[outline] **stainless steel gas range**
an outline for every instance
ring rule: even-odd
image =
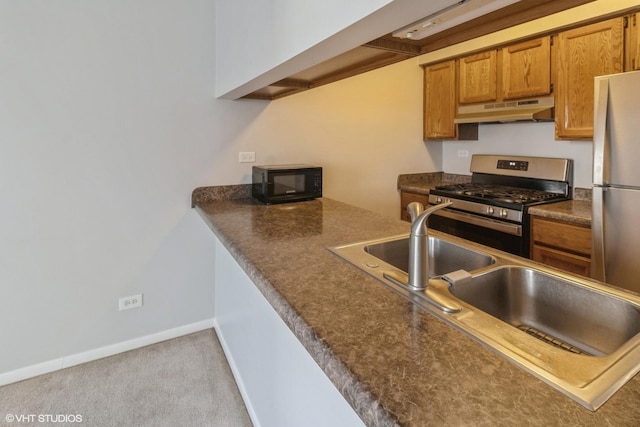
[[[448,201],[454,202],[451,206],[433,213],[429,219],[428,227],[438,230],[524,257],[529,257],[530,220],[527,211],[530,206],[572,199],[573,171],[572,160],[568,159],[501,155],[473,155],[470,168],[472,175],[470,183],[455,184],[439,186],[431,190],[429,196],[429,204],[433,205]]]

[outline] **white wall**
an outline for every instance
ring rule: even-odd
[[[1,291],[0,330],[0,373],[214,317],[211,257],[214,247],[201,220],[189,208],[189,194],[196,184],[204,181],[215,156],[213,85],[213,7],[210,0],[191,0],[187,7],[181,0],[141,1],[109,0],[85,2],[70,0],[49,1],[0,1],[0,158],[0,287]],[[144,308],[118,313],[118,297],[144,293]]]
[[[190,208],[190,193],[197,186],[248,183],[251,164],[237,164],[238,151],[256,151],[258,162],[310,162],[324,165],[326,172],[326,195],[397,217],[398,196],[394,184],[398,173],[441,169],[441,143],[424,144],[421,140],[421,72],[413,60],[275,102],[215,100],[214,93],[215,67],[214,1],[210,0],[108,0],[78,1],[0,0],[0,220],[0,285],[2,305],[0,312],[0,374],[208,319],[213,316],[213,247],[209,230]],[[143,292],[144,307],[118,313],[117,298]]]
[[[398,174],[442,171],[442,141],[424,143],[422,137],[422,69],[411,59],[390,66],[271,102],[248,100],[231,101],[219,100],[215,103],[225,111],[219,115],[219,144],[216,150],[217,159],[208,178],[199,185],[249,184],[252,165],[267,164],[308,163],[322,166],[324,173],[323,191],[324,196],[399,218],[399,194],[396,187]],[[239,164],[237,160],[239,151],[255,151],[257,162]]]
[[[233,147],[256,151],[256,164],[307,163],[322,165],[324,169],[324,195],[391,216],[399,217],[399,197],[396,187],[398,174],[442,170],[442,142],[422,142],[422,69],[412,61],[404,61],[391,66],[272,102],[238,136]],[[244,183],[250,183],[250,165],[247,165],[241,178]],[[237,153],[231,151],[229,158],[237,157]]]
[[[543,122],[537,123],[524,122],[520,123],[496,124],[480,124],[478,141],[446,141],[443,146],[443,167],[445,171],[452,173],[469,174],[471,154],[503,154],[548,157],[571,158],[574,162],[574,187],[591,188],[592,141],[555,141],[554,122]],[[470,153],[468,158],[458,158],[458,150],[466,150]]]

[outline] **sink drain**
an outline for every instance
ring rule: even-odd
[[[578,348],[558,339],[555,337],[540,331],[530,326],[526,325],[521,325],[517,327],[524,332],[546,343],[570,352],[576,354],[586,355],[590,356],[592,355]]]

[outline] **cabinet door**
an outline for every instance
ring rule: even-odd
[[[425,89],[424,96],[424,139],[457,139],[457,128],[453,121],[456,113],[456,104],[455,97],[456,91],[455,64],[455,60],[449,61],[425,67],[424,80]]]
[[[640,32],[638,19],[640,18],[640,14],[636,13],[628,16],[627,31],[626,35],[627,39],[625,65],[625,71],[633,71],[640,70]]]
[[[548,36],[506,47],[502,49],[502,99],[508,99],[530,97],[551,94],[551,81],[550,77],[551,71],[550,37]]]
[[[531,239],[532,243],[554,248],[568,252],[572,252],[586,257],[590,257],[591,251],[591,231],[590,227],[567,223],[544,218],[533,217],[531,221],[532,227],[531,234]]]
[[[496,61],[496,49],[461,58],[459,61],[459,102],[462,104],[469,103],[489,102],[497,100],[496,77],[497,70]]]
[[[622,72],[623,56],[624,52],[623,43],[623,24],[624,18],[620,17],[563,32],[558,35],[557,46],[558,59],[557,70],[556,123],[556,139],[593,139],[594,77],[596,76]]]
[[[574,273],[590,277],[591,263],[591,229],[589,227],[533,216],[531,220],[531,259],[555,267]]]
[[[549,248],[534,245],[532,249],[532,260],[576,274],[588,277],[590,276],[591,264],[590,260],[587,258],[573,254]]]

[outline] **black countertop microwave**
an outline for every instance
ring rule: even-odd
[[[252,196],[266,204],[284,203],[315,199],[322,196],[322,167],[300,164],[294,164],[292,165],[275,165],[253,166],[252,181]]]

